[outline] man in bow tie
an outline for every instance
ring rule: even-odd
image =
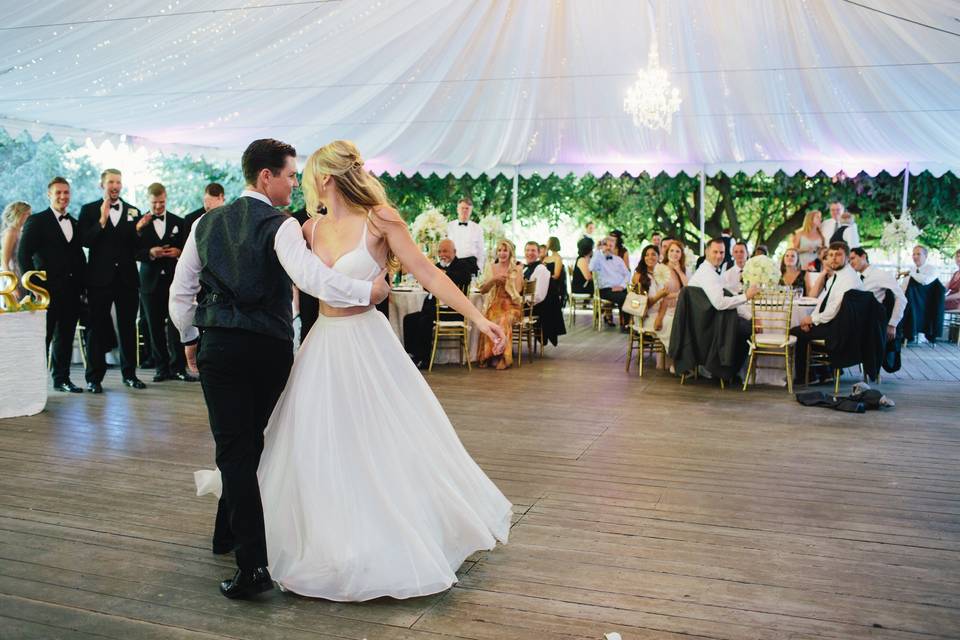
[[[608,236],[600,242],[599,251],[595,252],[589,266],[599,287],[599,295],[602,299],[611,301],[618,310],[621,330],[626,331],[626,320],[621,310],[626,297],[626,288],[631,276],[630,272],[623,261],[616,253],[616,239],[612,236]],[[612,325],[612,321],[607,321],[607,325]]]
[[[476,259],[478,269],[482,272],[485,260],[485,251],[483,231],[481,227],[470,219],[473,207],[472,199],[464,197],[458,201],[457,210],[457,219],[449,223],[447,229],[447,237],[452,240],[457,248],[458,255],[462,258],[471,256]]]
[[[137,274],[136,257],[139,246],[136,224],[140,217],[140,211],[120,198],[122,183],[121,171],[107,168],[101,175],[102,199],[82,205],[77,226],[82,245],[89,249],[89,260],[86,277],[90,315],[86,379],[88,392],[102,393],[102,381],[106,372],[106,354],[113,346],[113,323],[110,309],[115,306],[123,384],[133,389],[143,389],[146,385],[136,377],[136,321],[139,302],[139,279]]]
[[[40,270],[46,272],[46,280],[36,282],[50,292],[50,303],[47,310],[46,343],[50,353],[53,387],[60,392],[82,393],[82,389],[73,384],[69,376],[74,339],[80,311],[83,280],[86,263],[75,221],[67,212],[70,201],[70,186],[66,178],[56,177],[48,185],[49,208],[29,217],[23,228],[17,256],[21,271]]]
[[[151,210],[139,219],[136,228],[141,244],[136,258],[140,263],[140,297],[146,317],[152,353],[156,368],[154,382],[160,382],[174,378],[192,383],[198,380],[186,372],[186,362],[184,350],[178,331],[170,319],[168,302],[170,289],[178,260],[186,239],[185,226],[182,218],[166,211],[166,189],[161,183],[153,183],[147,188]]]

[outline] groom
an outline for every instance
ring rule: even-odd
[[[205,215],[197,223],[185,244],[170,291],[170,315],[185,342],[188,361],[196,357],[223,484],[214,533],[213,551],[219,554],[234,550],[238,569],[233,578],[222,582],[219,590],[228,598],[246,598],[273,588],[269,570],[257,471],[263,447],[263,433],[270,415],[286,383],[293,362],[292,285],[322,300],[360,306],[379,303],[390,291],[382,274],[372,282],[351,279],[325,266],[307,247],[298,221],[274,207],[289,205],[293,188],[298,186],[295,148],[277,140],[267,139],[252,141],[241,158],[246,188],[238,199]]]

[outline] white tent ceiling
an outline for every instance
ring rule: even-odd
[[[0,2],[0,127],[76,137],[126,134],[162,147],[224,153],[235,159],[251,139],[273,136],[292,143],[304,154],[335,137],[355,140],[375,170],[411,173],[555,173],[745,171],[900,172],[909,161],[911,172],[960,173],[960,6],[956,0],[486,0],[241,0]],[[670,132],[636,127],[621,105],[637,69],[646,66],[653,18],[662,62],[684,99]]]

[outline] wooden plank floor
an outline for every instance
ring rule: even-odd
[[[898,402],[894,410],[857,415],[801,407],[782,389],[721,390],[706,380],[684,385],[651,367],[643,378],[624,373],[623,335],[586,330],[582,324],[543,359],[508,373],[443,366],[427,376],[469,451],[516,505],[510,544],[473,557],[461,568],[459,585],[445,593],[413,600],[342,604],[304,599],[275,591],[257,602],[229,602],[216,592],[217,581],[231,573],[231,559],[212,556],[208,548],[215,502],[193,496],[191,471],[211,465],[212,447],[199,386],[169,382],[138,393],[119,387],[118,373],[109,373],[104,396],[52,396],[44,414],[0,423],[0,638],[166,638],[529,639],[599,638],[615,630],[626,640],[700,638],[960,638],[960,436],[956,376],[960,354],[954,345],[912,348],[905,355],[905,373],[885,378],[882,388]]]

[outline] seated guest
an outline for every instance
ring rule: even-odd
[[[957,250],[954,255],[955,262],[957,269],[951,277],[947,286],[947,294],[945,300],[945,309],[953,311],[960,310],[960,250]]]
[[[578,257],[574,266],[571,282],[571,292],[581,294],[593,294],[594,289],[593,276],[589,266],[593,254],[594,242],[592,238],[584,237],[579,240],[577,244],[577,249]]]
[[[726,269],[721,275],[721,281],[723,288],[733,293],[740,293],[742,290],[742,270],[748,257],[748,248],[745,242],[739,241],[732,247],[734,263]]]
[[[801,267],[799,257],[799,253],[796,248],[791,247],[786,250],[781,260],[780,269],[781,275],[780,284],[792,288],[797,296],[802,296],[806,295],[806,289],[805,278],[806,272]]]
[[[860,276],[848,263],[849,248],[844,241],[830,243],[825,264],[827,277],[823,292],[819,296],[814,312],[802,319],[799,326],[792,328],[790,333],[798,337],[795,354],[795,380],[805,380],[806,370],[806,350],[810,341],[816,339],[826,339],[831,330],[830,324],[839,311],[845,293],[849,290],[863,290]]]
[[[552,272],[539,259],[539,245],[535,242],[531,241],[525,244],[525,264],[523,273],[525,280],[535,282],[534,305],[533,313],[536,317],[542,334],[544,339],[556,346],[558,336],[566,333],[560,305],[560,299],[556,294],[556,288],[551,295]],[[562,263],[558,266],[562,272]]]
[[[424,301],[420,311],[408,314],[403,319],[403,339],[405,349],[419,368],[426,368],[429,364],[433,341],[433,329],[436,318],[436,299],[431,293]],[[458,259],[454,242],[449,239],[443,239],[438,246],[438,261],[435,265],[446,274],[461,290],[466,291],[476,270],[476,259],[472,256]]]
[[[652,327],[658,338],[665,345],[669,345],[672,326],[679,293],[688,281],[686,274],[685,253],[680,241],[671,241],[663,244],[665,253],[662,259],[662,264],[666,265],[669,270],[669,278],[662,286],[661,290],[662,294],[658,303]],[[672,366],[672,362],[668,361],[666,366]]]
[[[548,254],[542,263],[550,273],[550,277],[547,296],[543,304],[544,308],[542,312],[535,311],[539,318],[542,326],[544,339],[556,346],[558,336],[566,334],[566,328],[563,316],[563,308],[567,303],[567,274],[560,253],[560,243],[558,238],[550,236],[547,243]]]
[[[887,340],[893,340],[896,335],[897,327],[903,317],[907,302],[906,296],[897,284],[894,275],[870,264],[867,252],[859,247],[850,250],[849,264],[860,276],[864,290],[872,292],[880,304],[885,304],[888,290],[894,297],[891,314],[887,321],[886,336]]]
[[[627,331],[626,321],[622,312],[622,308],[626,295],[626,285],[630,278],[630,273],[625,263],[616,252],[616,239],[612,236],[608,236],[600,243],[600,251],[595,253],[588,268],[596,275],[600,298],[612,302],[619,312],[621,331]],[[604,319],[608,325],[613,325],[612,321]]]
[[[523,270],[516,261],[514,244],[508,240],[502,239],[497,243],[496,258],[493,263],[486,266],[479,288],[480,292],[485,295],[484,308],[484,316],[499,325],[504,331],[507,347],[501,355],[494,355],[494,344],[483,334],[479,335],[478,356],[478,367],[492,366],[499,370],[508,369],[512,364],[512,326],[521,319],[522,309]]]
[[[908,275],[902,286],[909,303],[904,322],[904,337],[913,343],[922,333],[930,343],[935,342],[942,328],[945,310],[946,289],[939,279],[938,269],[927,261],[928,253],[926,248],[918,245],[913,250],[912,257],[915,267],[900,275]]]

